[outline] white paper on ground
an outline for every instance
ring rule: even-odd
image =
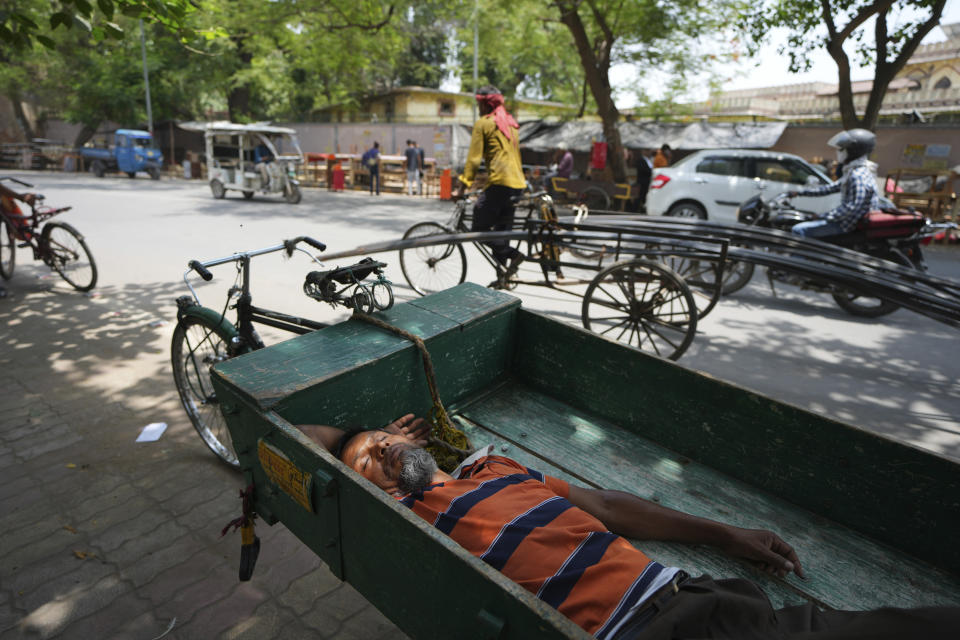
[[[143,428],[136,440],[136,442],[150,442],[157,441],[162,435],[167,428],[167,424],[163,422],[149,424]]]

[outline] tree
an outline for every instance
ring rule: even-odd
[[[844,127],[873,129],[877,122],[884,97],[890,83],[916,50],[922,40],[939,22],[946,0],[800,0],[775,0],[758,6],[744,18],[742,26],[753,37],[748,49],[755,55],[772,29],[785,27],[788,31],[787,45],[780,48],[780,53],[789,55],[791,73],[806,70],[811,66],[810,55],[815,49],[824,48],[837,64],[839,107]],[[859,66],[874,65],[874,77],[867,104],[862,116],[858,116],[853,98],[849,46],[855,49],[855,61]],[[871,45],[867,33],[871,21],[873,36]]]
[[[581,62],[585,77],[603,124],[603,133],[610,150],[608,155],[615,181],[626,182],[626,168],[618,127],[620,113],[615,103],[609,76],[611,66],[618,63],[630,63],[640,77],[646,68],[657,68],[681,76],[708,65],[719,56],[715,53],[698,53],[697,40],[725,29],[733,13],[740,5],[734,0],[705,3],[698,0],[639,0],[628,2],[620,0],[555,0],[552,4],[559,14],[559,21],[567,27]]]
[[[160,23],[172,31],[187,32],[186,19],[196,9],[194,0],[96,0],[95,5],[93,0],[61,0],[55,5],[49,2],[37,3],[30,0],[4,0],[4,8],[0,10],[0,43],[13,50],[29,50],[36,41],[49,48],[55,47],[55,39],[43,29],[46,23],[53,31],[60,27],[67,31],[77,27],[91,33],[97,41],[107,37],[123,39],[124,29],[117,18],[124,16]],[[90,24],[98,15],[106,19],[97,24]]]

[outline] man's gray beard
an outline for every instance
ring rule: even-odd
[[[400,456],[401,468],[398,479],[398,489],[404,493],[411,493],[421,491],[429,484],[438,468],[436,463],[432,456],[423,448],[407,449]]]

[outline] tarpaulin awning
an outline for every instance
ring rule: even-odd
[[[633,149],[647,149],[658,148],[665,143],[678,150],[695,150],[711,148],[770,148],[775,144],[787,126],[786,122],[736,123],[650,123],[624,122],[619,125],[621,140],[625,147]],[[532,122],[522,124],[519,138],[522,147],[534,151],[548,151],[565,148],[581,152],[590,152],[593,142],[603,140],[602,124],[598,122],[576,122],[554,123]]]

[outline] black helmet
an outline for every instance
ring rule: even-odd
[[[831,138],[827,143],[830,146],[838,149],[838,159],[841,163],[845,163],[865,155],[867,155],[873,151],[876,145],[876,137],[874,133],[866,129],[859,128],[842,131]]]

